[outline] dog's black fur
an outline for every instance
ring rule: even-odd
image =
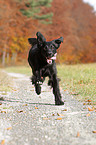
[[[50,85],[53,89],[53,93],[55,96],[55,105],[64,105],[64,103],[61,99],[61,96],[59,88],[59,79],[57,77],[57,73],[55,60],[54,60],[56,57],[56,51],[59,47],[61,43],[62,41],[63,43],[63,37],[61,37],[58,39],[52,40],[54,41],[46,42],[46,41],[45,37],[39,32],[36,33],[37,37],[38,38],[29,38],[28,40],[29,42],[32,46],[29,52],[28,60],[29,64],[30,65],[32,69],[33,75],[31,79],[32,80],[32,84],[34,84],[36,93],[39,95],[41,92],[41,85],[44,81],[47,76],[49,77],[48,85]]]

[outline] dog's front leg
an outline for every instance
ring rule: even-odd
[[[40,71],[37,71],[36,69],[35,73],[32,78],[32,81],[35,86],[35,90],[38,95],[41,93],[41,87],[40,84],[41,86],[40,80],[41,76],[40,75]]]
[[[36,78],[36,82],[40,83],[39,82],[41,77],[40,74],[40,70],[36,70],[35,74]]]
[[[38,71],[36,71],[36,82],[40,83],[41,85],[43,83],[44,79],[42,73],[43,70],[41,69]]]
[[[55,96],[55,105],[64,105],[64,103],[61,99],[60,89],[59,88],[59,82],[57,77],[56,74],[53,74],[53,93]]]

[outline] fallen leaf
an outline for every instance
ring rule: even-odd
[[[83,103],[83,105],[86,105],[86,103]]]
[[[57,113],[58,116],[61,116],[59,115],[61,114]]]
[[[7,130],[11,130],[12,128],[13,127],[9,127],[8,129],[7,127]]]
[[[96,129],[95,131],[91,131],[94,133],[96,133]]]
[[[6,111],[1,111],[1,113],[6,113]]]
[[[65,110],[61,110],[63,111],[67,111],[67,109],[63,109]]]
[[[50,118],[45,118],[44,116],[43,120],[48,120]]]
[[[94,108],[90,108],[88,107],[89,112],[90,111],[94,111]]]
[[[19,110],[21,111],[17,111],[18,113],[25,112],[23,110]]]
[[[85,115],[88,117],[91,115],[89,113]]]
[[[52,114],[52,116],[55,116],[55,114]]]
[[[1,143],[1,145],[4,145],[5,144],[5,140],[2,140]]]
[[[75,137],[80,137],[80,133],[78,132],[77,131],[77,136]]]
[[[89,98],[87,101],[88,102],[92,102]]]
[[[13,91],[18,91],[15,89],[13,89]]]
[[[28,106],[28,104],[24,104],[23,106]]]
[[[62,120],[62,118],[60,117],[55,120]]]
[[[92,105],[92,102],[88,102],[87,105]]]
[[[57,113],[58,116],[63,116],[65,115],[61,114]]]
[[[0,104],[1,105],[2,105],[1,101]]]
[[[38,107],[35,107],[35,109],[38,109]]]

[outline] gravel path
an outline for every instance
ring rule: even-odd
[[[96,145],[96,133],[92,132],[96,130],[96,111],[88,111],[88,106],[83,105],[83,103],[77,101],[69,95],[67,91],[61,91],[65,105],[63,106],[55,106],[54,103],[54,97],[49,87],[48,87],[45,82],[42,87],[42,93],[38,97],[34,91],[34,87],[31,84],[30,79],[27,77],[22,75],[20,76],[16,76],[16,74],[8,74],[11,75],[15,75],[14,78],[13,92],[6,96],[5,94],[4,99],[4,101],[0,101],[3,105],[0,105],[0,140],[1,144],[10,145]]]

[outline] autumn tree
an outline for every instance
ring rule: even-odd
[[[59,62],[66,63],[78,63],[95,62],[96,60],[96,17],[92,7],[85,3],[81,0],[73,0],[75,1],[69,0],[70,1],[63,0],[57,1],[59,0],[53,0],[52,8],[53,14],[53,22],[50,27],[52,28],[47,30],[48,35],[52,34],[51,35],[52,38],[60,36],[63,36],[65,40],[65,43],[63,43],[61,49],[60,47],[60,52],[58,49],[59,54],[58,59]],[[57,10],[58,8],[58,12]]]
[[[23,16],[20,11],[19,12],[20,7],[19,3],[17,3],[11,0],[7,0],[3,1],[0,1],[0,7],[1,5],[0,14],[0,19],[1,17],[0,26],[0,38],[1,42],[0,47],[2,59],[2,65],[5,65],[5,57],[7,57],[8,58],[7,61],[10,59],[8,57],[11,56],[12,58],[12,63],[14,58],[15,61],[16,59],[17,54],[20,52],[20,48],[22,52],[23,49],[23,53],[25,51],[25,47],[24,43],[26,39],[26,36],[30,35],[30,28],[29,30],[28,26],[33,29],[33,33],[35,30],[36,26],[33,25],[32,21],[29,20],[31,19],[25,19],[27,18]],[[26,47],[28,50],[28,44],[26,41],[27,47]],[[22,43],[22,47],[20,47],[21,45],[20,40]],[[36,20],[34,23],[37,24]],[[27,28],[26,26],[27,24]],[[14,49],[13,47],[14,45]]]
[[[28,44],[27,39],[30,37],[36,37],[36,32],[39,31],[45,36],[48,41],[58,38],[61,36],[65,37],[64,38],[64,42],[58,50],[57,61],[57,62],[62,63],[79,63],[96,62],[96,16],[94,11],[93,13],[93,8],[87,4],[86,4],[81,0],[67,0],[69,1],[63,0],[29,0],[4,0],[0,1],[0,62],[2,56],[2,63],[4,66],[6,58],[8,60],[6,61],[12,60],[12,62],[20,58],[26,59],[27,61],[27,55],[29,47]]]

